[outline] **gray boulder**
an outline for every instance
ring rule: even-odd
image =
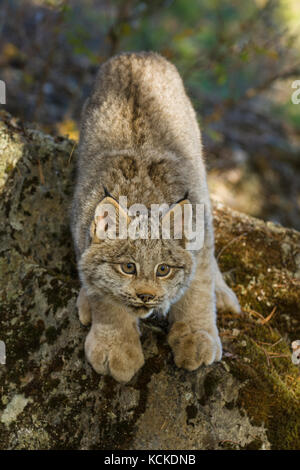
[[[69,227],[68,212],[74,181],[75,143],[64,138],[54,138],[27,127],[6,113],[0,115],[0,234],[0,338],[6,345],[6,364],[0,364],[0,449],[295,449],[300,447],[299,368],[291,362],[290,342],[300,338],[300,233],[236,213],[215,203],[216,250],[222,268],[240,300],[244,310],[241,316],[225,313],[219,315],[219,325],[224,347],[224,356],[221,362],[191,373],[176,368],[166,341],[167,323],[153,317],[142,324],[142,341],[147,363],[128,385],[118,384],[111,378],[97,375],[85,360],[83,347],[88,328],[80,324],[75,306],[79,285]]]

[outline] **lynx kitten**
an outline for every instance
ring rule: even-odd
[[[77,302],[81,323],[92,325],[85,342],[86,357],[97,373],[112,375],[118,381],[127,383],[145,363],[139,335],[138,321],[156,310],[168,315],[170,326],[168,342],[172,349],[176,365],[191,371],[203,364],[207,365],[221,359],[222,348],[216,324],[216,307],[239,312],[240,308],[236,296],[225,283],[215,260],[211,210],[202,155],[201,138],[194,110],[185,92],[181,78],[173,65],[156,53],[123,53],[101,65],[92,94],[85,104],[82,115],[76,186],[72,210],[72,231],[82,286]],[[127,197],[128,207],[137,203],[149,208],[153,204],[167,204],[170,208],[159,220],[169,215],[174,220],[177,207],[200,204],[204,206],[204,243],[200,250],[186,250],[186,238],[155,239],[99,237],[99,233],[108,229],[104,219],[108,214],[101,207],[112,207],[117,217],[116,227],[129,225],[132,218],[120,202],[120,197]]]

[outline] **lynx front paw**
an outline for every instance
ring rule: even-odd
[[[85,346],[86,357],[96,372],[105,375],[111,375],[117,382],[129,382],[136,373],[144,364],[144,357],[139,339],[131,342],[123,342],[106,338],[96,337],[91,330],[86,339]]]
[[[214,337],[206,331],[201,329],[197,331],[192,331],[189,325],[183,322],[175,322],[172,327],[168,336],[168,342],[172,349],[175,363],[178,367],[193,371],[203,364],[208,365],[220,360],[222,356],[222,348],[220,340],[217,334]]]

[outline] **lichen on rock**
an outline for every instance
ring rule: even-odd
[[[215,203],[216,251],[223,271],[240,299],[244,312],[241,316],[225,313],[219,315],[219,326],[224,348],[223,362],[189,373],[176,368],[166,341],[166,325],[154,319],[144,320],[142,339],[146,364],[128,385],[118,384],[111,378],[97,375],[85,360],[83,346],[88,329],[79,323],[75,305],[79,287],[68,221],[68,213],[74,178],[74,142],[61,138],[53,138],[23,125],[3,112],[0,121],[0,149],[4,149],[0,179],[3,184],[0,206],[0,293],[1,297],[0,338],[6,345],[7,363],[0,366],[0,449],[239,449],[300,448],[299,432],[300,420],[299,404],[300,392],[299,368],[291,362],[290,342],[300,338],[299,250],[300,233],[235,213]]]

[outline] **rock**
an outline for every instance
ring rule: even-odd
[[[68,223],[68,210],[74,182],[74,142],[61,138],[54,138],[24,126],[3,112],[0,123],[1,174],[2,196],[0,203],[0,293],[1,297],[0,338],[6,345],[6,365],[0,364],[0,449],[295,449],[300,447],[299,368],[291,362],[291,342],[300,338],[300,309],[299,270],[300,234],[229,210],[220,204],[215,204],[216,252],[227,279],[237,293],[245,312],[240,316],[225,313],[219,315],[219,325],[224,347],[223,361],[190,374],[175,367],[166,339],[166,324],[154,318],[144,322],[142,338],[146,361],[145,366],[128,385],[117,384],[112,378],[96,375],[84,358],[83,345],[88,329],[79,323],[75,305],[79,286]]]

